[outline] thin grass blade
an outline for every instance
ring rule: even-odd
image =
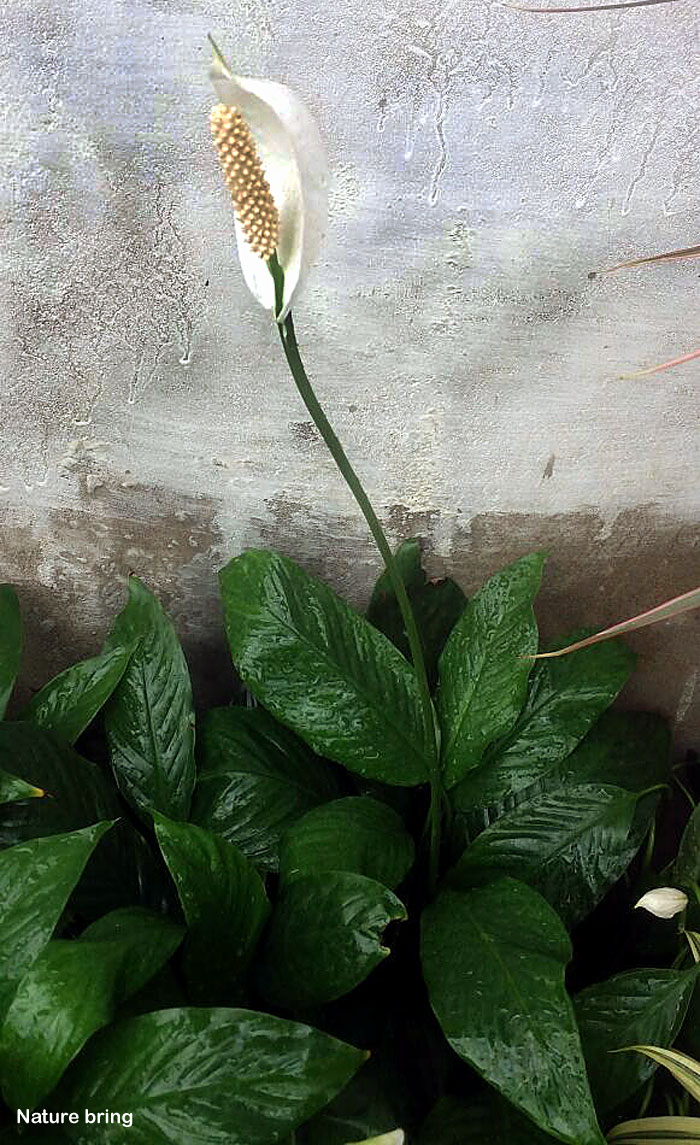
[[[609,1145],[654,1145],[659,1142],[665,1145],[687,1145],[687,1143],[700,1142],[700,1118],[663,1116],[623,1122],[614,1127],[608,1134],[607,1138]]]
[[[665,370],[695,359],[700,357],[700,349],[686,354],[660,364],[630,373],[623,374],[619,376],[620,380],[629,380],[651,375]]]
[[[675,2],[675,0],[618,0],[618,2],[595,5],[557,7],[532,7],[511,3],[503,3],[502,6],[513,10],[525,12],[544,14],[573,13],[582,13],[623,9]]]
[[[700,606],[700,586],[636,616],[616,624],[596,634],[558,650],[539,654],[533,658],[538,659],[559,657],[580,649],[671,618]]]
[[[629,1050],[634,1050],[643,1054],[655,1062],[665,1067],[696,1101],[700,1101],[700,1063],[688,1055],[674,1049],[666,1049],[654,1046],[634,1045],[617,1052],[625,1052]]]
[[[632,269],[642,266],[680,260],[684,258],[700,257],[700,245],[696,245],[650,256],[646,256],[624,261],[602,269],[590,272],[588,276],[590,280],[625,269]]]

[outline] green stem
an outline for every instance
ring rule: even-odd
[[[696,802],[686,785],[677,776],[673,776],[678,787],[689,803],[692,811],[694,811],[696,807]]]
[[[656,823],[655,819],[652,819],[648,833],[646,846],[642,866],[644,872],[650,871],[653,858],[653,854],[655,847]]]
[[[428,748],[428,765],[431,794],[429,821],[430,828],[429,863],[431,889],[436,885],[439,865],[442,807],[442,788],[439,764],[439,752],[434,714],[420,637],[403,579],[398,569],[385,534],[368,497],[339,440],[319,403],[305,370],[296,338],[291,312],[278,326],[285,355],[299,394],[364,516],[384,562],[402,615],[418,685],[423,721],[425,742]],[[280,314],[282,306],[283,272],[274,254],[268,264],[275,283],[276,293],[276,312]]]

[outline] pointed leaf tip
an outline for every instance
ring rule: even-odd
[[[212,62],[211,66],[218,74],[222,74],[230,79],[231,72],[226,60],[212,36],[208,32],[207,37],[212,48]]]

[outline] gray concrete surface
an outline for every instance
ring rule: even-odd
[[[309,102],[327,141],[333,177],[329,234],[321,262],[294,313],[310,371],[395,542],[415,532],[425,536],[431,572],[451,571],[470,590],[503,561],[545,544],[552,554],[539,612],[548,635],[580,623],[605,624],[700,583],[698,519],[698,364],[633,382],[618,375],[697,347],[697,261],[588,280],[587,271],[632,256],[697,243],[700,74],[696,66],[700,16],[692,0],[621,12],[575,16],[528,16],[482,0],[408,0],[402,4],[289,0],[6,0],[2,6],[1,313],[0,577],[18,584],[28,619],[24,690],[99,644],[132,569],[163,594],[184,637],[200,694],[221,695],[226,663],[216,599],[215,568],[247,545],[274,545],[300,559],[362,605],[378,565],[363,525],[288,381],[270,321],[241,284],[228,203],[208,135],[207,31],[213,32],[238,71],[287,81]],[[679,748],[700,740],[700,619],[693,615],[636,637],[641,669],[624,697],[675,717]]]

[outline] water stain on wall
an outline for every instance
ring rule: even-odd
[[[18,473],[26,480],[36,480],[37,471],[48,466],[51,443],[77,425],[88,425],[105,388],[118,379],[123,403],[135,404],[152,383],[164,361],[188,366],[194,334],[204,311],[206,295],[205,282],[182,226],[176,186],[164,175],[144,185],[132,156],[112,154],[105,141],[89,140],[101,186],[99,193],[76,196],[71,169],[51,176],[48,185],[26,186],[15,227],[15,240],[21,236],[23,256],[34,265],[33,273],[22,273],[20,259],[6,288],[9,320],[8,373],[13,382],[4,395],[4,414],[17,428],[11,471],[0,474],[5,483]],[[101,203],[96,218],[90,217],[92,199]]]
[[[313,423],[309,421],[302,421],[300,422],[290,422],[289,427],[293,442],[302,452],[306,452],[310,449],[324,445],[321,438]]]
[[[358,540],[360,533],[356,515],[350,505],[347,515],[320,510],[311,507],[305,502],[282,491],[264,501],[264,514],[251,516],[244,547],[275,548],[303,565],[309,573],[329,582],[342,594],[351,597],[358,583],[363,584],[366,580],[371,562],[370,546]]]
[[[179,495],[171,491],[130,481],[99,483],[89,492],[89,475],[82,474],[81,507],[51,509],[45,521],[35,527],[9,523],[3,530],[3,550],[0,560],[0,579],[15,584],[20,594],[25,632],[25,648],[19,700],[71,662],[97,652],[116,613],[126,600],[125,581],[130,572],[138,575],[159,597],[173,620],[192,664],[198,692],[213,692],[223,661],[228,662],[222,630],[215,571],[221,540],[215,517],[215,505],[206,498]]]
[[[389,116],[398,117],[402,123],[405,162],[410,163],[426,129],[430,137],[431,165],[426,191],[427,201],[434,206],[440,198],[442,180],[451,160],[449,120],[452,96],[461,88],[468,87],[480,111],[495,96],[502,98],[508,109],[512,108],[514,95],[512,66],[494,51],[490,35],[492,17],[489,5],[471,5],[468,41],[464,35],[464,17],[462,6],[448,0],[441,4],[417,3],[408,11],[405,5],[384,13],[384,25],[378,37],[382,91],[377,103],[378,110],[377,131],[384,133]]]

